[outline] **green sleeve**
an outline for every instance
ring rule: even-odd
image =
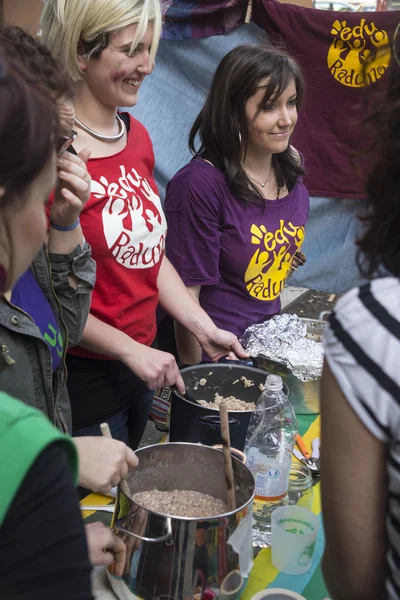
[[[43,413],[11,397],[4,393],[0,393],[0,526],[3,521],[11,503],[27,473],[40,454],[51,444],[57,441],[64,445],[69,461],[75,482],[77,482],[78,462],[76,449],[71,439],[61,433],[51,424]]]

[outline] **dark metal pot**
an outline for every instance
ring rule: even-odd
[[[225,397],[232,395],[246,402],[252,402],[256,403],[261,393],[259,385],[265,383],[267,373],[263,370],[258,369],[240,364],[230,363],[215,364],[211,363],[193,366],[182,369],[181,374],[189,394],[194,400],[200,400],[213,401],[216,392]],[[221,443],[219,411],[214,409],[204,407],[185,398],[174,388],[171,397],[171,407],[170,430],[169,438],[171,442],[197,442],[211,446]],[[245,411],[229,411],[229,419],[231,446],[243,452],[248,427],[252,410]],[[242,376],[254,382],[254,386],[246,388],[240,380]],[[203,386],[199,385],[200,380],[204,378],[208,382]],[[289,392],[285,386],[285,393]]]
[[[180,518],[147,510],[134,502],[131,497],[137,492],[157,489],[162,491],[191,490],[206,493],[226,501],[226,488],[221,451],[197,444],[165,443],[138,449],[139,466],[118,490],[112,525],[128,546],[125,574],[122,580],[107,573],[114,591],[121,600],[134,599],[132,592],[144,600],[202,600],[210,596],[210,591],[221,600],[228,597],[221,590],[228,578],[239,571],[245,576],[251,567],[252,550],[251,527],[251,510],[255,484],[252,474],[246,466],[237,459],[232,459],[236,488],[237,510],[206,518]]]

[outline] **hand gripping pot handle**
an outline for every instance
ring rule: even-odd
[[[157,543],[165,541],[172,537],[172,527],[171,518],[167,517],[166,520],[166,533],[156,538],[151,538],[145,537],[130,531],[122,526],[118,522],[114,522],[114,529],[129,536],[146,542],[153,543]],[[115,504],[111,506],[91,505],[80,506],[82,511],[94,511],[110,513],[114,513]]]
[[[147,542],[152,543],[156,543],[163,542],[171,538],[172,534],[172,529],[171,518],[167,517],[166,520],[166,533],[160,537],[154,538],[145,537],[130,531],[116,522],[114,522],[114,529],[117,531],[134,538]]]

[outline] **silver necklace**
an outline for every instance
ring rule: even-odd
[[[260,182],[248,173],[246,172],[247,174],[252,180],[263,188],[264,188],[266,184],[270,177],[270,175],[268,175],[268,176],[264,182],[265,183],[262,183]]]
[[[88,127],[83,123],[75,116],[74,120],[77,126],[86,132],[93,137],[99,140],[107,142],[112,142],[120,140],[123,136],[125,132],[125,126],[123,121],[117,113],[116,119],[119,129],[118,134],[111,136],[107,136],[96,132]]]
[[[271,172],[263,183],[259,182],[258,180],[253,177],[246,171],[246,173],[252,180],[263,188],[264,188],[270,177]],[[280,199],[279,198],[281,189],[279,185],[277,187],[277,193],[276,200]]]

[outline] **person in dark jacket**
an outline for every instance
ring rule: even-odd
[[[92,600],[90,576],[91,564],[114,564],[115,574],[122,575],[125,552],[124,543],[110,530],[100,524],[87,529],[87,541],[74,486],[77,473],[77,451],[71,439],[56,429],[42,412],[0,391],[0,588],[0,597],[9,600],[56,598],[60,600]],[[21,65],[0,58],[0,288],[1,302],[7,304],[20,279],[27,272],[32,261],[42,247],[47,233],[45,202],[56,180],[56,144],[59,131],[57,110],[54,100]],[[3,339],[6,328],[2,326],[0,336],[1,363],[0,374],[12,369],[15,378],[23,381],[29,375],[19,358],[19,346]],[[44,294],[32,289],[44,313],[51,313],[51,305]],[[24,313],[13,307],[14,314],[10,317],[13,327],[23,326]],[[50,241],[51,250],[57,250],[57,241]]]
[[[74,116],[70,79],[46,47],[20,28],[9,26],[0,31],[0,50],[3,55],[21,64],[49,94],[56,103],[60,125],[56,146],[58,175],[50,217],[51,226],[48,233],[47,244],[41,246],[31,265],[0,300],[0,389],[43,411],[54,425],[62,431],[71,434],[71,408],[66,385],[67,373],[65,363],[66,351],[80,342],[90,308],[91,293],[95,280],[95,267],[90,248],[83,236],[79,221],[79,215],[90,194],[91,180],[85,165],[91,151],[84,149],[76,156],[65,151],[76,135],[73,129]],[[84,487],[99,493],[106,493],[138,462],[132,451],[124,444],[114,439],[87,437],[73,439],[79,454],[79,483]],[[42,190],[42,199],[47,200]]]

